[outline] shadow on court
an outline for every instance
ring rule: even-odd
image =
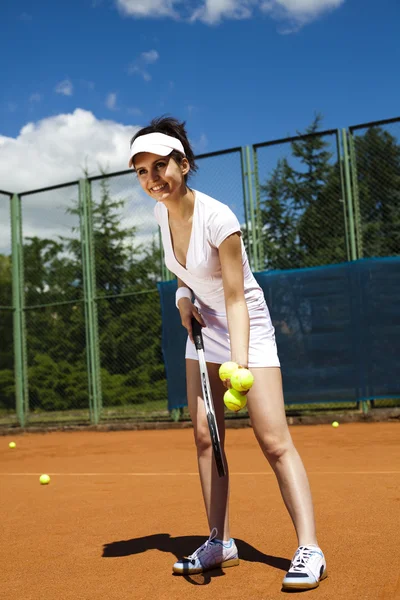
[[[156,550],[169,553],[175,556],[177,560],[182,557],[190,554],[205,541],[204,536],[188,536],[172,537],[166,533],[157,534],[113,542],[104,544],[102,557],[121,557],[144,553],[149,550]],[[290,566],[290,560],[285,558],[268,555],[258,550],[243,540],[235,538],[240,560],[261,563],[286,572]],[[194,585],[204,585],[209,584],[212,578],[224,576],[224,571],[219,568],[197,575],[189,576],[185,575],[184,578]]]

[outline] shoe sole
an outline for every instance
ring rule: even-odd
[[[197,574],[208,571],[220,568],[224,568],[231,567],[239,565],[240,561],[239,558],[231,559],[218,564],[212,565],[207,568],[201,568],[195,569],[186,568],[181,569],[173,567],[173,572],[177,574],[184,574],[188,575],[193,574]]]
[[[282,589],[285,590],[301,590],[314,589],[318,587],[320,582],[327,578],[328,574],[326,570],[325,571],[318,581],[313,584],[306,583],[300,584],[302,583],[283,583],[282,585]]]

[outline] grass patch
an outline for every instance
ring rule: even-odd
[[[169,412],[167,406],[167,402],[154,401],[140,404],[106,407],[102,410],[99,423],[126,422],[150,422],[159,421],[163,422],[174,421],[189,421],[190,417],[187,407]],[[88,409],[78,409],[62,411],[43,411],[35,410],[30,412],[27,417],[25,426],[29,429],[29,426],[86,425],[91,424],[90,413]],[[316,415],[359,410],[361,406],[356,402],[289,404],[285,406],[287,416]],[[19,425],[15,411],[0,409],[0,427],[18,427]],[[380,399],[368,404],[368,409],[400,407],[400,398],[391,399]],[[246,408],[236,413],[226,410],[225,413],[226,419],[241,419],[250,417]]]

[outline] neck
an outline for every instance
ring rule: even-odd
[[[193,214],[195,198],[194,192],[184,185],[184,189],[177,199],[170,199],[164,202],[164,203],[167,208],[170,217],[175,221],[186,221],[191,218]]]

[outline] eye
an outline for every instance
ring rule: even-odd
[[[162,169],[165,165],[166,163],[162,161],[161,161],[157,163],[156,166],[157,169]]]
[[[136,171],[137,175],[141,176],[142,175],[146,172],[145,169],[139,169]]]

